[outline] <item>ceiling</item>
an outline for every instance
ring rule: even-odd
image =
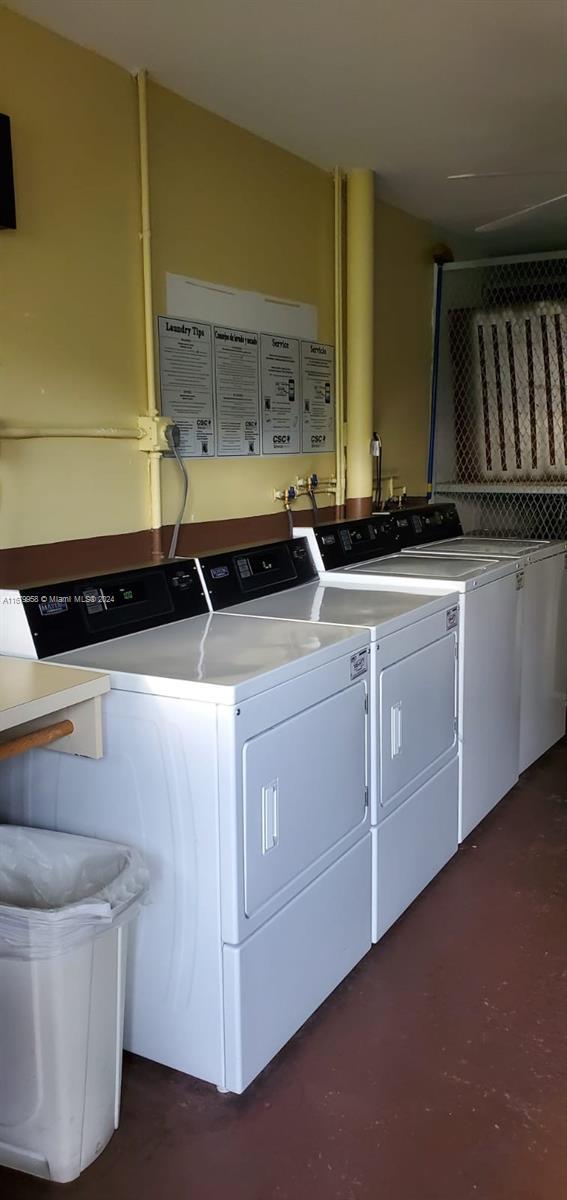
[[[437,226],[472,254],[481,256],[567,246],[567,200],[544,208],[512,227],[492,234],[474,234],[475,226],[567,191],[567,0],[249,0],[9,0],[9,7],[135,71],[145,66],[156,80],[193,101],[322,166],[368,166],[376,170],[379,195]],[[449,182],[448,173],[515,171],[515,177]]]

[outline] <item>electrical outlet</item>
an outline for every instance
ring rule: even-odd
[[[139,434],[138,449],[145,452],[168,452],[170,448],[165,431],[174,423],[171,417],[151,416],[138,416],[138,428]]]

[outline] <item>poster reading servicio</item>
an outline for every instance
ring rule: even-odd
[[[298,454],[301,448],[300,371],[300,351],[298,339],[274,334],[261,334],[261,402],[262,424],[262,449],[264,455]]]
[[[302,434],[302,449],[303,453],[322,452],[335,452],[335,360],[334,347],[313,341],[302,341],[301,346]]]

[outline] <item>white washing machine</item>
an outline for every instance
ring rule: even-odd
[[[213,609],[246,615],[255,620],[274,619],[302,622],[318,628],[319,623],[363,627],[370,635],[370,800],[373,858],[372,940],[377,941],[456,852],[458,844],[458,768],[457,695],[458,595],[436,596],[341,587],[320,580],[305,540],[298,539],[203,556],[197,563]]]
[[[521,617],[521,688],[519,754],[519,772],[523,771],[565,734],[565,710],[567,682],[567,545],[561,541],[539,541],[527,539],[466,536],[461,534],[454,537],[403,549],[407,554],[454,554],[476,558],[510,558],[519,560],[524,573],[524,586],[520,597]],[[440,521],[438,528],[443,530],[447,527]],[[437,506],[432,504],[430,512],[435,513]]]
[[[471,559],[467,557],[394,554],[388,553],[399,541],[380,516],[321,525],[309,531],[309,543],[322,578],[344,584],[437,594],[459,593],[459,770],[460,774],[459,841],[464,839],[518,780],[520,705],[520,609],[518,600],[524,576],[516,559]],[[435,693],[436,679],[431,679],[431,693]],[[296,530],[298,537],[307,530]]]
[[[133,843],[143,852],[151,871],[151,902],[143,911],[134,933],[126,1007],[126,1048],[235,1092],[241,1092],[371,947],[371,848],[369,803],[369,635],[367,629],[253,619],[209,612],[194,563],[190,560],[0,594],[1,650],[109,671],[112,689],[104,707],[104,756],[96,762],[49,750],[34,751],[0,765],[0,819]]]

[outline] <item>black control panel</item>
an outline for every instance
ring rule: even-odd
[[[38,658],[43,658],[110,639],[123,634],[137,632],[208,612],[208,607],[194,559],[181,560],[104,574],[27,587],[20,590],[20,601],[32,635]]]
[[[334,522],[316,527],[315,534],[325,569],[330,570],[395,552],[399,547],[390,517],[385,514],[361,519]]]
[[[463,532],[456,508],[452,503],[398,509],[394,512],[375,514],[370,518],[360,518],[354,521],[337,521],[315,527],[315,534],[325,569],[332,570],[374,558],[397,552],[405,547],[458,536]]]
[[[319,578],[306,539],[298,538],[284,541],[226,551],[201,557],[199,561],[212,606],[215,611],[261,596],[289,589]]]
[[[435,503],[426,506],[402,508],[389,515],[397,535],[400,548],[461,536],[463,531],[456,507],[453,503]]]

